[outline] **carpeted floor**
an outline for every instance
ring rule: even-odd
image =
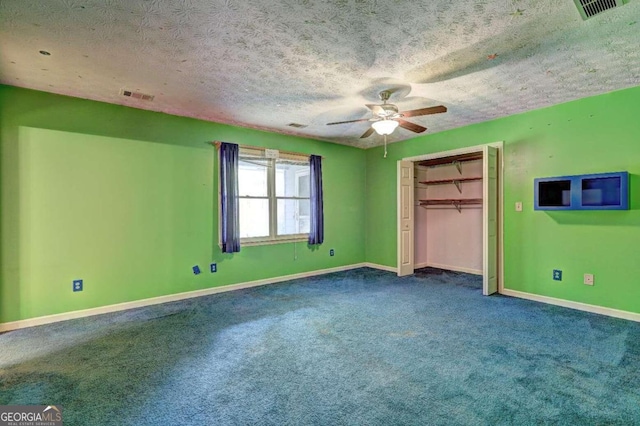
[[[62,405],[65,425],[530,425],[552,424],[581,425],[640,425],[640,324],[502,296],[482,297],[480,276],[423,269],[411,277],[399,278],[391,273],[366,268],[11,332],[0,335],[0,405],[49,404]]]

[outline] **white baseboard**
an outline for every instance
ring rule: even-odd
[[[390,272],[397,273],[397,268],[395,267],[388,266],[369,262],[365,262],[362,266],[377,269],[388,271]]]
[[[0,332],[4,332],[24,328],[48,324],[56,322],[114,312],[176,301],[231,291],[259,286],[302,278],[315,276],[365,267],[377,267],[365,262],[361,263],[300,273],[258,280],[223,286],[168,295],[144,299],[128,302],[69,312],[32,318],[10,322],[0,323]],[[381,269],[386,267],[379,265]]]
[[[415,270],[420,268],[429,267],[460,272],[472,274],[477,275],[481,275],[484,273],[480,270],[470,268],[462,267],[447,265],[432,263],[428,262],[419,263],[414,265]]]
[[[640,314],[632,312],[625,311],[577,302],[524,292],[507,289],[502,289],[501,294],[503,295],[525,299],[564,307],[613,317],[620,318],[637,322],[640,322]]]
[[[366,267],[397,273],[397,268],[368,262],[361,263],[264,279],[229,285],[156,297],[94,308],[21,320],[10,322],[0,323],[0,332],[3,332],[73,319],[126,310],[198,297],[259,286],[302,278]],[[549,297],[508,289],[502,289],[501,294],[584,311],[640,322],[640,314],[636,313]],[[431,264],[425,264],[424,266],[416,265],[416,268],[427,266],[438,267]]]

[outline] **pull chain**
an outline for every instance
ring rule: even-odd
[[[387,136],[385,133],[384,138],[384,158],[387,158]]]

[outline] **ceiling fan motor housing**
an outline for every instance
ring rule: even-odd
[[[384,118],[387,117],[387,118],[396,115],[399,111],[397,106],[392,104],[382,104],[384,105],[380,105],[380,109],[377,111],[377,115]]]

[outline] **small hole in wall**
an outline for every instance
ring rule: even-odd
[[[45,56],[49,56],[52,54],[49,52],[44,50],[40,50],[39,53]]]

